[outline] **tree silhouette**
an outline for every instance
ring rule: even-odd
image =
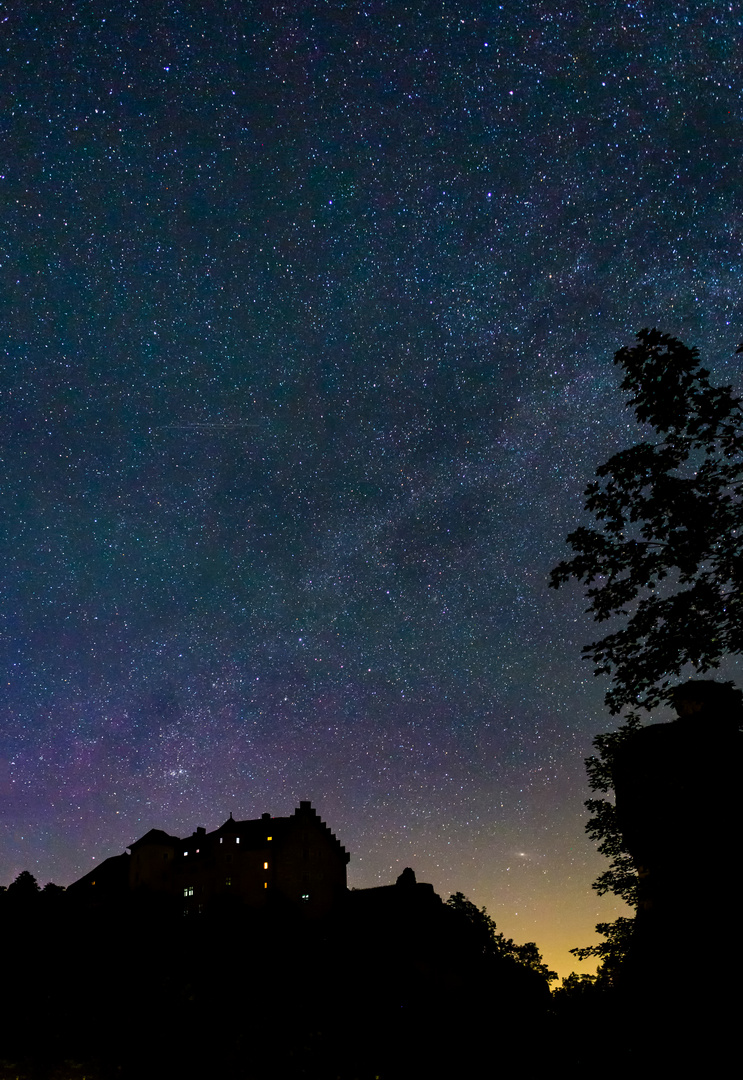
[[[529,942],[519,945],[497,930],[495,921],[489,916],[485,907],[479,908],[461,893],[461,891],[451,895],[446,902],[449,907],[455,911],[461,920],[467,923],[483,954],[488,957],[506,958],[543,976],[549,982],[558,978],[557,973],[549,969],[544,962],[540,951],[535,942]]]
[[[594,663],[596,673],[612,676],[606,701],[613,714],[625,707],[651,709],[671,696],[670,679],[689,663],[700,673],[716,667],[724,654],[743,652],[743,411],[730,386],[714,387],[699,360],[698,350],[656,330],[643,329],[634,348],[620,348],[613,360],[625,372],[620,388],[630,394],[627,404],[645,430],[641,442],[613,456],[596,471],[597,479],[587,486],[585,508],[595,519],[596,527],[580,527],[567,537],[575,556],[553,568],[549,585],[556,588],[573,578],[586,583],[589,610],[598,623],[619,616],[625,624],[582,650]],[[595,753],[586,763],[590,788],[598,795],[585,803],[591,814],[586,829],[611,864],[592,885],[600,894],[611,892],[636,906],[638,875],[618,824],[614,804],[606,797],[613,789],[612,760],[620,745],[642,726],[637,711],[631,711],[618,731],[596,736]],[[621,916],[615,923],[596,926],[606,941],[573,952],[582,959],[597,955],[606,974],[615,969],[628,943],[630,922]]]
[[[571,954],[582,960],[594,957],[598,958],[600,962],[595,981],[600,985],[610,984],[625,958],[630,944],[634,928],[634,919],[621,916],[611,923],[604,922],[596,924],[596,932],[604,936],[605,940],[589,946],[570,949]]]
[[[590,789],[600,797],[588,799],[584,804],[591,815],[585,827],[586,831],[597,844],[599,852],[610,860],[608,868],[600,873],[591,886],[601,895],[611,893],[622,899],[632,908],[636,908],[638,900],[638,880],[637,867],[627,847],[618,822],[615,804],[606,797],[613,789],[612,767],[615,754],[623,742],[643,726],[637,713],[630,713],[624,724],[616,731],[597,735],[592,742],[596,752],[585,761]],[[597,923],[595,930],[607,940],[596,944],[569,950],[580,960],[596,957],[601,962],[596,976],[575,976],[576,983],[563,980],[563,990],[583,993],[591,982],[599,988],[609,985],[625,956],[630,941],[633,919],[620,915],[613,923]]]
[[[619,349],[613,360],[625,371],[621,389],[632,394],[627,403],[649,437],[615,455],[597,470],[598,479],[587,486],[585,508],[596,519],[597,528],[580,527],[566,538],[576,555],[553,569],[549,585],[556,588],[572,578],[586,583],[590,611],[598,623],[619,615],[626,619],[624,627],[585,647],[583,653],[593,660],[596,673],[611,674],[612,684],[605,700],[613,713],[628,705],[650,709],[669,697],[669,678],[689,663],[700,673],[717,666],[723,655],[743,652],[743,411],[730,386],[714,387],[699,360],[698,351],[656,330],[641,330],[636,347]]]
[[[637,904],[638,879],[635,863],[625,843],[617,818],[615,804],[605,797],[613,790],[614,780],[612,770],[614,755],[623,742],[642,726],[639,716],[632,712],[617,731],[601,734],[594,738],[593,743],[596,753],[585,761],[590,789],[599,795],[584,802],[591,815],[586,825],[586,831],[593,840],[597,842],[599,852],[611,860],[608,869],[602,872],[593,884],[593,888],[601,895],[611,892],[633,907]]]
[[[44,887],[42,891],[45,897],[49,898],[58,899],[65,893],[65,888],[49,881]]]
[[[38,896],[40,892],[40,888],[34,876],[28,871],[23,870],[7,888],[7,895],[10,900],[21,903],[35,900]]]

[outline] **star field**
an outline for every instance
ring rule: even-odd
[[[10,6],[2,18],[6,102],[0,146],[2,346],[2,660],[6,686],[0,718],[0,881],[26,870],[65,885],[154,826],[178,833],[268,811],[282,815],[309,797],[351,853],[350,885],[386,884],[407,864],[445,896],[458,889],[489,910],[507,936],[535,940],[562,975],[576,966],[566,949],[591,941],[593,924],[621,910],[589,889],[603,863],[583,833],[584,767],[592,736],[613,724],[579,648],[595,636],[578,591],[548,592],[547,577],[580,513],[582,491],[598,463],[638,437],[619,396],[611,355],[643,326],[654,325],[697,346],[721,378],[739,383],[741,325],[741,14],[729,3],[315,3],[80,2]]]

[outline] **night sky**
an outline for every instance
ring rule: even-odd
[[[351,853],[349,885],[390,883],[407,864],[445,897],[457,889],[488,909],[507,936],[537,942],[562,975],[577,966],[566,949],[593,941],[593,924],[623,910],[589,888],[604,863],[584,834],[585,769],[592,736],[614,725],[580,647],[603,632],[589,622],[579,588],[547,589],[548,569],[567,554],[563,538],[581,519],[581,494],[598,463],[639,436],[618,390],[612,354],[648,324],[699,346],[718,377],[739,384],[741,337],[741,10],[727,3],[349,2],[16,2],[0,11],[3,69],[1,319],[2,662],[6,685],[0,720],[0,883],[25,870],[65,885],[154,826],[182,835],[235,818],[288,814],[309,798]]]

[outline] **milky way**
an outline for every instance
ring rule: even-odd
[[[178,833],[268,811],[282,816],[309,797],[351,852],[350,884],[388,883],[407,864],[445,896],[458,889],[489,909],[508,936],[536,940],[563,974],[575,966],[566,948],[591,941],[593,923],[621,909],[589,888],[602,863],[583,833],[584,759],[594,734],[613,725],[580,647],[596,635],[577,590],[548,591],[546,580],[580,514],[582,490],[601,460],[638,437],[620,396],[611,354],[647,324],[697,345],[722,378],[739,382],[741,234],[741,29],[738,6],[719,3],[338,3],[68,3],[16,5],[4,19],[6,107],[2,142],[2,656],[6,682],[0,742],[0,882],[22,870],[65,884],[154,826]]]

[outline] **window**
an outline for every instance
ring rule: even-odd
[[[231,877],[227,877],[225,882],[226,886],[231,886],[232,884],[232,879]]]
[[[264,869],[268,869],[268,862],[266,861],[264,861]]]
[[[223,843],[223,839],[221,836],[219,841],[221,845]]]
[[[272,841],[272,836],[267,836],[267,841]]]
[[[194,886],[185,886],[184,889],[184,897],[189,897],[194,895]]]
[[[264,882],[264,889],[267,889],[268,887],[268,883],[266,882]]]
[[[240,837],[236,837],[235,841],[237,845],[238,844],[240,843]]]
[[[303,893],[301,896],[302,901],[308,901],[309,899],[309,893]]]
[[[188,856],[189,852],[188,851],[184,851],[184,856]]]

